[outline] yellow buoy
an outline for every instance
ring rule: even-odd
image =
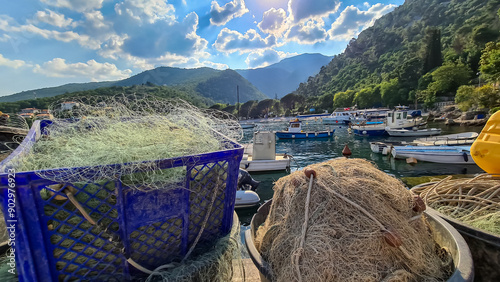
[[[500,111],[498,111],[491,116],[486,124],[482,130],[480,134],[474,142],[471,148],[471,154],[476,164],[482,169],[486,172],[492,174],[500,174]]]

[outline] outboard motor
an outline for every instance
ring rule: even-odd
[[[239,170],[238,179],[238,185],[237,183],[238,189],[248,190],[246,189],[247,185],[248,185],[252,191],[255,191],[260,183],[260,181],[258,181],[254,180],[246,170],[240,168]]]

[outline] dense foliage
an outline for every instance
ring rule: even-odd
[[[500,62],[500,45],[487,42],[497,42],[500,37],[500,21],[497,12],[500,7],[500,0],[407,0],[403,5],[376,21],[374,25],[360,33],[357,39],[351,40],[344,53],[334,57],[330,63],[322,68],[319,74],[300,85],[294,93],[307,97],[334,94],[334,106],[345,106],[353,94],[346,95],[347,91],[356,91],[351,102],[361,107],[368,107],[380,105],[389,106],[400,104],[413,104],[416,98],[430,106],[437,100],[448,98],[452,100],[459,86],[475,83],[478,78],[476,74],[480,71],[485,80],[499,80],[500,66],[495,64]],[[489,55],[481,55],[482,50],[486,48]],[[368,95],[375,89],[373,96]]]

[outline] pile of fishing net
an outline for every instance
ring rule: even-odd
[[[273,280],[279,281],[445,281],[453,270],[451,257],[433,241],[431,232],[421,214],[425,207],[420,199],[414,195],[398,180],[377,169],[372,163],[362,159],[351,159],[340,158],[308,166],[302,171],[297,171],[275,182],[272,206],[264,225],[257,230],[256,245],[264,260],[270,263]]]
[[[423,185],[419,187],[412,188],[412,191],[420,195],[427,205],[443,214],[456,219],[459,221],[474,227],[494,234],[500,237],[500,179],[499,175],[481,174],[473,178],[466,178],[452,179],[452,175],[447,177],[430,185]]]
[[[232,266],[234,254],[239,254],[239,220],[234,216],[233,228],[229,234],[218,234],[223,216],[232,211],[225,209],[228,162],[216,159],[207,161],[202,154],[237,148],[235,141],[242,137],[242,130],[237,120],[228,113],[197,108],[182,100],[167,100],[147,95],[134,94],[109,97],[83,97],[67,98],[54,104],[50,109],[56,119],[42,122],[47,125],[37,132],[37,140],[22,143],[22,153],[18,154],[5,165],[19,172],[32,171],[42,178],[57,183],[39,187],[41,209],[47,221],[41,228],[50,232],[50,243],[54,249],[52,255],[60,280],[70,280],[77,276],[92,280],[102,280],[107,269],[117,268],[120,274],[125,254],[129,264],[142,271],[138,277],[155,281],[227,281],[237,269]],[[128,242],[120,236],[124,227],[117,222],[124,217],[119,197],[118,186],[129,195],[142,195],[140,199],[152,202],[133,202],[127,208],[140,211],[153,207],[164,208],[157,213],[169,214],[168,218],[160,218],[158,222],[146,222],[128,235]],[[188,251],[185,255],[177,252],[185,235],[177,214],[164,211],[170,206],[165,195],[172,196],[171,202],[187,201],[183,208],[189,211],[185,219],[190,229]],[[157,269],[142,265],[156,265],[166,263]],[[164,160],[174,158],[174,162]]]
[[[77,182],[111,180],[126,174],[125,183],[129,186],[144,189],[147,182],[147,189],[163,188],[165,183],[175,183],[181,181],[187,172],[182,167],[165,170],[158,169],[160,164],[157,160],[205,153],[235,148],[228,140],[239,140],[242,136],[242,130],[235,118],[224,112],[199,109],[182,100],[167,100],[145,95],[126,95],[109,97],[86,97],[67,99],[54,104],[51,110],[55,118],[45,129],[46,134],[33,144],[26,144],[30,151],[16,160],[18,172],[25,171],[35,171],[40,177],[58,182]],[[55,174],[49,169],[68,168]],[[63,105],[72,104],[71,108]],[[116,166],[102,166],[120,164]]]

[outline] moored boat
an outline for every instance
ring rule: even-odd
[[[289,128],[285,131],[278,131],[274,134],[280,139],[305,139],[324,138],[328,138],[333,136],[335,130],[309,131],[302,131],[302,122],[298,118],[289,122]]]
[[[372,124],[374,125],[361,124],[352,126],[353,133],[360,136],[379,136],[386,135],[387,133],[386,129],[410,129],[417,128],[423,125],[423,121],[421,117],[413,117],[406,108],[398,107],[395,110],[387,112],[387,117],[384,124]]]
[[[414,142],[427,145],[468,145],[472,144],[479,134],[476,132],[464,132],[464,133],[441,135],[432,137],[422,138],[415,139]]]
[[[391,153],[394,158],[413,158],[420,161],[424,161],[437,163],[458,164],[476,164],[470,154],[470,146],[392,146]]]
[[[331,115],[322,119],[323,124],[336,125],[350,124],[351,120],[359,113],[356,111],[351,111],[350,108],[339,108],[334,110]]]
[[[243,145],[245,149],[244,152],[243,157],[240,163],[240,168],[250,172],[278,171],[283,170],[287,170],[290,166],[291,160],[291,156],[284,154],[277,154],[275,149],[276,137],[273,132],[264,132],[260,131],[258,132],[254,132],[253,143]]]
[[[415,129],[396,129],[386,128],[386,132],[391,136],[400,137],[410,137],[425,136],[429,136],[438,135],[442,132],[440,128],[435,128]]]

